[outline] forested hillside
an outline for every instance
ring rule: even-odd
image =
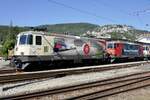
[[[40,27],[47,28],[48,31],[54,33],[52,32],[57,33],[63,33],[61,34],[66,33],[71,34],[80,35],[88,31],[92,31],[93,30],[97,27],[98,27],[98,25],[87,23],[67,23],[65,24],[61,24],[47,25],[42,25],[37,27]]]

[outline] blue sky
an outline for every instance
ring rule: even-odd
[[[141,29],[150,30],[150,0],[0,0],[0,25],[9,25],[12,19],[13,25],[22,26],[35,26],[45,24],[52,24],[67,23],[82,22],[86,22],[100,25],[111,24],[124,24],[133,26],[136,28]],[[136,12],[141,12],[139,13]],[[138,16],[136,15],[139,14]]]

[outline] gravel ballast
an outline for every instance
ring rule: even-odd
[[[63,86],[71,86],[84,83],[87,83],[99,80],[115,77],[121,76],[133,73],[145,71],[150,70],[150,64],[145,64],[147,65],[140,65],[142,66],[128,68],[112,70],[108,71],[100,72],[94,72],[82,74],[76,75],[71,75],[59,78],[49,79],[43,80],[38,82],[34,82],[30,84],[20,85],[16,86],[16,87],[4,90],[3,90],[6,86],[6,85],[1,85],[0,88],[0,97],[4,97],[10,95],[8,96],[19,94],[25,94],[32,93],[32,92],[44,90],[51,89],[51,90],[56,89]],[[7,86],[8,87],[8,84]]]

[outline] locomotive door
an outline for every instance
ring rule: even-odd
[[[42,49],[42,36],[38,35],[39,36],[35,36],[34,39],[34,44],[32,48],[32,54],[36,55],[40,55],[43,54]]]
[[[122,55],[122,46],[124,46],[120,43],[115,43],[115,54],[118,58],[119,57]]]

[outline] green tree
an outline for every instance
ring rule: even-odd
[[[15,44],[16,38],[17,35],[20,31],[18,27],[13,27],[10,29],[10,33],[6,36],[5,42],[4,40],[3,46],[1,50],[2,54],[5,56],[9,55],[8,54],[8,50],[9,50],[13,49]]]
[[[111,38],[114,39],[122,39],[122,34],[115,32],[111,32],[113,33],[109,33],[111,34]]]

